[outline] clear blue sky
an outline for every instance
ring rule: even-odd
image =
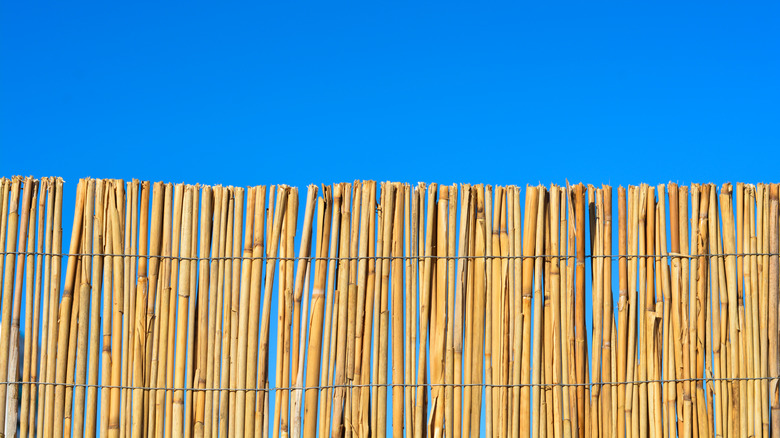
[[[623,184],[675,182],[777,181],[780,124],[780,2],[542,2],[542,6],[509,2],[292,2],[241,4],[233,2],[27,2],[8,0],[0,3],[0,175],[64,176],[67,233],[77,179],[85,176],[228,185],[291,184],[304,190],[307,183],[330,183],[358,179],[506,184],[581,182]]]
[[[0,174],[62,175],[70,184],[85,176],[246,185],[264,183],[327,183],[358,178],[385,180],[533,184],[540,182],[638,183],[777,180],[776,156],[759,158],[780,144],[780,4],[776,2],[544,2],[543,6],[490,2],[292,2],[241,4],[233,2],[4,2],[0,11]]]

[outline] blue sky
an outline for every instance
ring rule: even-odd
[[[276,4],[162,2],[106,3],[4,2],[0,7],[0,174],[62,175],[69,183],[86,176],[247,185],[263,183],[327,183],[358,178],[383,180],[533,184],[541,182],[637,183],[776,180],[773,160],[757,158],[775,148],[780,138],[780,35],[780,6],[775,2],[555,2],[538,5],[492,2],[288,2]]]
[[[575,182],[623,184],[679,182],[777,181],[780,132],[780,3],[774,2],[517,2],[298,2],[241,4],[234,2],[85,2],[71,3],[6,1],[0,4],[0,175],[64,176],[66,183],[64,229],[68,231],[77,179],[85,176],[226,185],[289,184],[300,187],[303,200],[306,185],[363,179],[452,183],[526,184]]]

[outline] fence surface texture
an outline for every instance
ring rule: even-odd
[[[431,437],[522,436],[567,438],[624,437],[780,437],[780,378],[778,184],[707,184],[612,187],[564,186],[417,185],[361,181],[299,190],[286,186],[227,187],[85,179],[76,186],[75,206],[63,209],[62,179],[0,178],[0,271],[2,278],[0,333],[0,431],[7,436],[156,436]],[[63,231],[63,214],[73,218],[69,234]]]

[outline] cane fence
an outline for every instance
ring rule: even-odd
[[[526,186],[523,193],[515,186],[377,183],[370,181],[308,187],[301,215],[297,188],[285,186],[228,187],[90,179],[78,182],[71,234],[62,233],[62,179],[0,178],[0,272],[2,276],[0,354],[0,430],[7,436],[134,436],[521,436],[587,437],[610,436],[780,436],[780,251],[778,237],[778,184],[642,185],[617,188],[617,206],[610,186]]]

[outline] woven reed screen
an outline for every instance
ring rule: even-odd
[[[613,187],[569,186],[411,185],[362,181],[299,190],[288,186],[229,187],[86,179],[66,189],[77,191],[75,205],[64,205],[62,179],[0,179],[2,306],[0,346],[0,429],[7,436],[312,436],[518,436],[579,438],[607,436],[780,436],[780,307],[777,185],[708,184]],[[63,215],[73,218],[72,229],[63,230]]]

